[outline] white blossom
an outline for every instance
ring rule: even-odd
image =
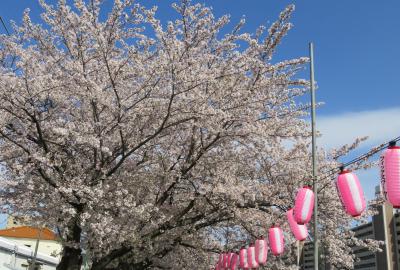
[[[286,223],[284,211],[291,206],[298,187],[311,180],[310,129],[304,118],[307,114],[308,104],[302,105],[297,99],[308,91],[309,83],[296,74],[309,59],[301,58],[278,62],[272,60],[275,49],[291,27],[289,20],[294,7],[286,8],[266,32],[261,26],[254,35],[242,32],[244,18],[231,31],[227,30],[230,16],[215,18],[210,8],[185,1],[172,6],[180,16],[175,20],[163,25],[156,17],[156,7],[147,9],[131,0],[114,1],[113,8],[104,20],[100,17],[101,1],[74,1],[74,8],[61,1],[54,7],[42,0],[42,24],[34,24],[26,10],[20,27],[16,25],[12,36],[0,35],[0,159],[4,168],[0,199],[14,214],[31,216],[35,221],[57,230],[65,247],[59,269],[79,269],[79,258],[83,248],[93,261],[92,269],[121,268],[128,264],[135,269],[156,269],[161,265],[175,269],[205,269],[211,267],[222,248],[237,249],[246,241],[262,234],[274,223],[280,223],[285,230],[289,247],[285,256],[269,260],[268,267],[294,269],[293,240]],[[348,233],[351,219],[345,215],[331,179],[321,177],[320,205],[321,235],[329,254],[328,260],[344,268],[351,268],[353,260],[348,243],[363,245]],[[327,155],[321,149],[318,162],[322,172],[339,166],[338,158],[353,149],[355,144]],[[226,230],[230,237],[221,238]]]

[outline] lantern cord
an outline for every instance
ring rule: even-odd
[[[369,151],[368,152],[361,155],[346,163],[344,163],[340,166],[330,170],[322,173],[324,174],[328,174],[324,177],[319,179],[320,181],[325,179],[330,178],[335,175],[339,172],[344,168],[361,161],[366,159],[388,147],[390,143],[396,142],[400,141],[400,136],[398,137],[393,139],[376,147],[373,148]],[[326,183],[319,191],[323,190],[330,183]]]

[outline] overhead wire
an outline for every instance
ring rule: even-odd
[[[387,148],[391,143],[395,143],[399,141],[400,141],[400,136],[381,144],[376,147],[372,148],[367,152],[349,161],[350,162],[343,163],[339,166],[327,171],[322,173],[323,175],[327,174],[327,175],[323,177],[318,179],[320,181],[330,178],[340,172],[342,169],[347,167],[351,165],[366,159]],[[322,188],[318,190],[318,192],[322,191],[324,188],[330,184],[330,182],[326,184],[322,187]]]
[[[5,22],[4,22],[2,17],[0,15],[0,21],[8,36],[10,36],[10,33],[7,28]]]
[[[318,181],[324,180],[333,176],[340,172],[343,168],[347,167],[355,163],[362,161],[385,149],[392,143],[394,143],[400,141],[400,136],[393,139],[379,145],[370,149],[368,152],[364,153],[345,163],[342,163],[341,165],[327,171],[323,172],[324,176],[326,173],[327,175],[322,178],[318,178]],[[290,208],[288,207],[282,206],[278,206],[278,207],[281,211],[278,218],[281,218],[284,213]],[[322,188],[318,190],[318,192],[322,191],[325,187],[332,183],[333,182],[327,182]],[[311,236],[309,235],[309,239],[311,239]]]

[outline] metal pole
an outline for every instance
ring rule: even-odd
[[[34,255],[31,263],[30,270],[34,270],[35,268],[35,267],[37,256],[39,244],[42,232],[42,226],[39,230],[35,248]]]
[[[318,270],[319,255],[318,254],[318,203],[317,177],[317,171],[316,148],[316,139],[315,120],[316,116],[315,111],[315,93],[314,70],[314,64],[313,43],[311,42],[309,43],[310,63],[310,72],[311,94],[311,114],[312,136],[312,166],[313,188],[315,197],[314,206],[314,269]]]
[[[297,255],[297,265],[299,268],[300,264],[300,244],[299,240],[296,241]]]

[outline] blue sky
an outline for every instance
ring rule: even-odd
[[[400,70],[398,66],[400,55],[398,48],[400,41],[400,19],[398,15],[400,8],[400,1],[396,0],[375,1],[355,0],[320,1],[316,0],[298,1],[276,0],[218,0],[198,1],[213,7],[216,15],[231,14],[233,22],[238,21],[242,16],[246,17],[247,24],[244,30],[253,31],[260,24],[269,24],[275,20],[282,9],[287,5],[293,3],[297,6],[292,20],[294,27],[281,45],[276,59],[284,59],[307,55],[307,43],[312,40],[315,44],[316,66],[316,77],[320,88],[318,99],[327,102],[325,106],[319,110],[318,114],[334,114],[350,111],[359,111],[399,106],[400,91],[395,87]],[[12,19],[19,22],[24,8],[29,7],[34,17],[38,18],[40,10],[37,0],[1,0],[0,5],[0,14],[6,22]],[[167,0],[156,0],[138,1],[149,7],[155,5],[159,6],[158,15],[164,21],[175,15],[169,5],[175,1]],[[107,7],[113,0],[105,0]],[[55,0],[46,0],[50,3],[55,3]]]
[[[198,1],[212,7],[216,15],[230,14],[232,21],[237,22],[244,15],[247,22],[245,30],[253,32],[261,24],[270,25],[286,5],[293,3],[297,6],[292,19],[294,27],[283,41],[276,55],[275,61],[308,55],[308,42],[313,41],[315,45],[315,76],[318,83],[317,99],[326,103],[317,110],[317,126],[324,135],[318,140],[319,144],[329,148],[349,142],[357,136],[370,135],[370,141],[364,144],[360,152],[366,151],[369,147],[394,137],[400,136],[400,91],[399,87],[400,69],[399,31],[400,27],[400,0],[371,1],[359,0],[347,1],[343,0],[329,1],[312,0],[302,1],[272,0],[218,0]],[[0,14],[7,23],[11,20],[20,21],[23,10],[29,7],[34,18],[38,18],[40,10],[37,0],[0,0]],[[138,1],[149,7],[155,5],[159,6],[158,14],[160,19],[166,21],[175,15],[169,5],[175,1],[165,0],[143,0]],[[374,187],[379,181],[377,169],[360,173],[360,179],[368,198],[373,198]],[[106,6],[110,6],[111,0],[105,0]],[[47,0],[52,3],[57,1]]]

